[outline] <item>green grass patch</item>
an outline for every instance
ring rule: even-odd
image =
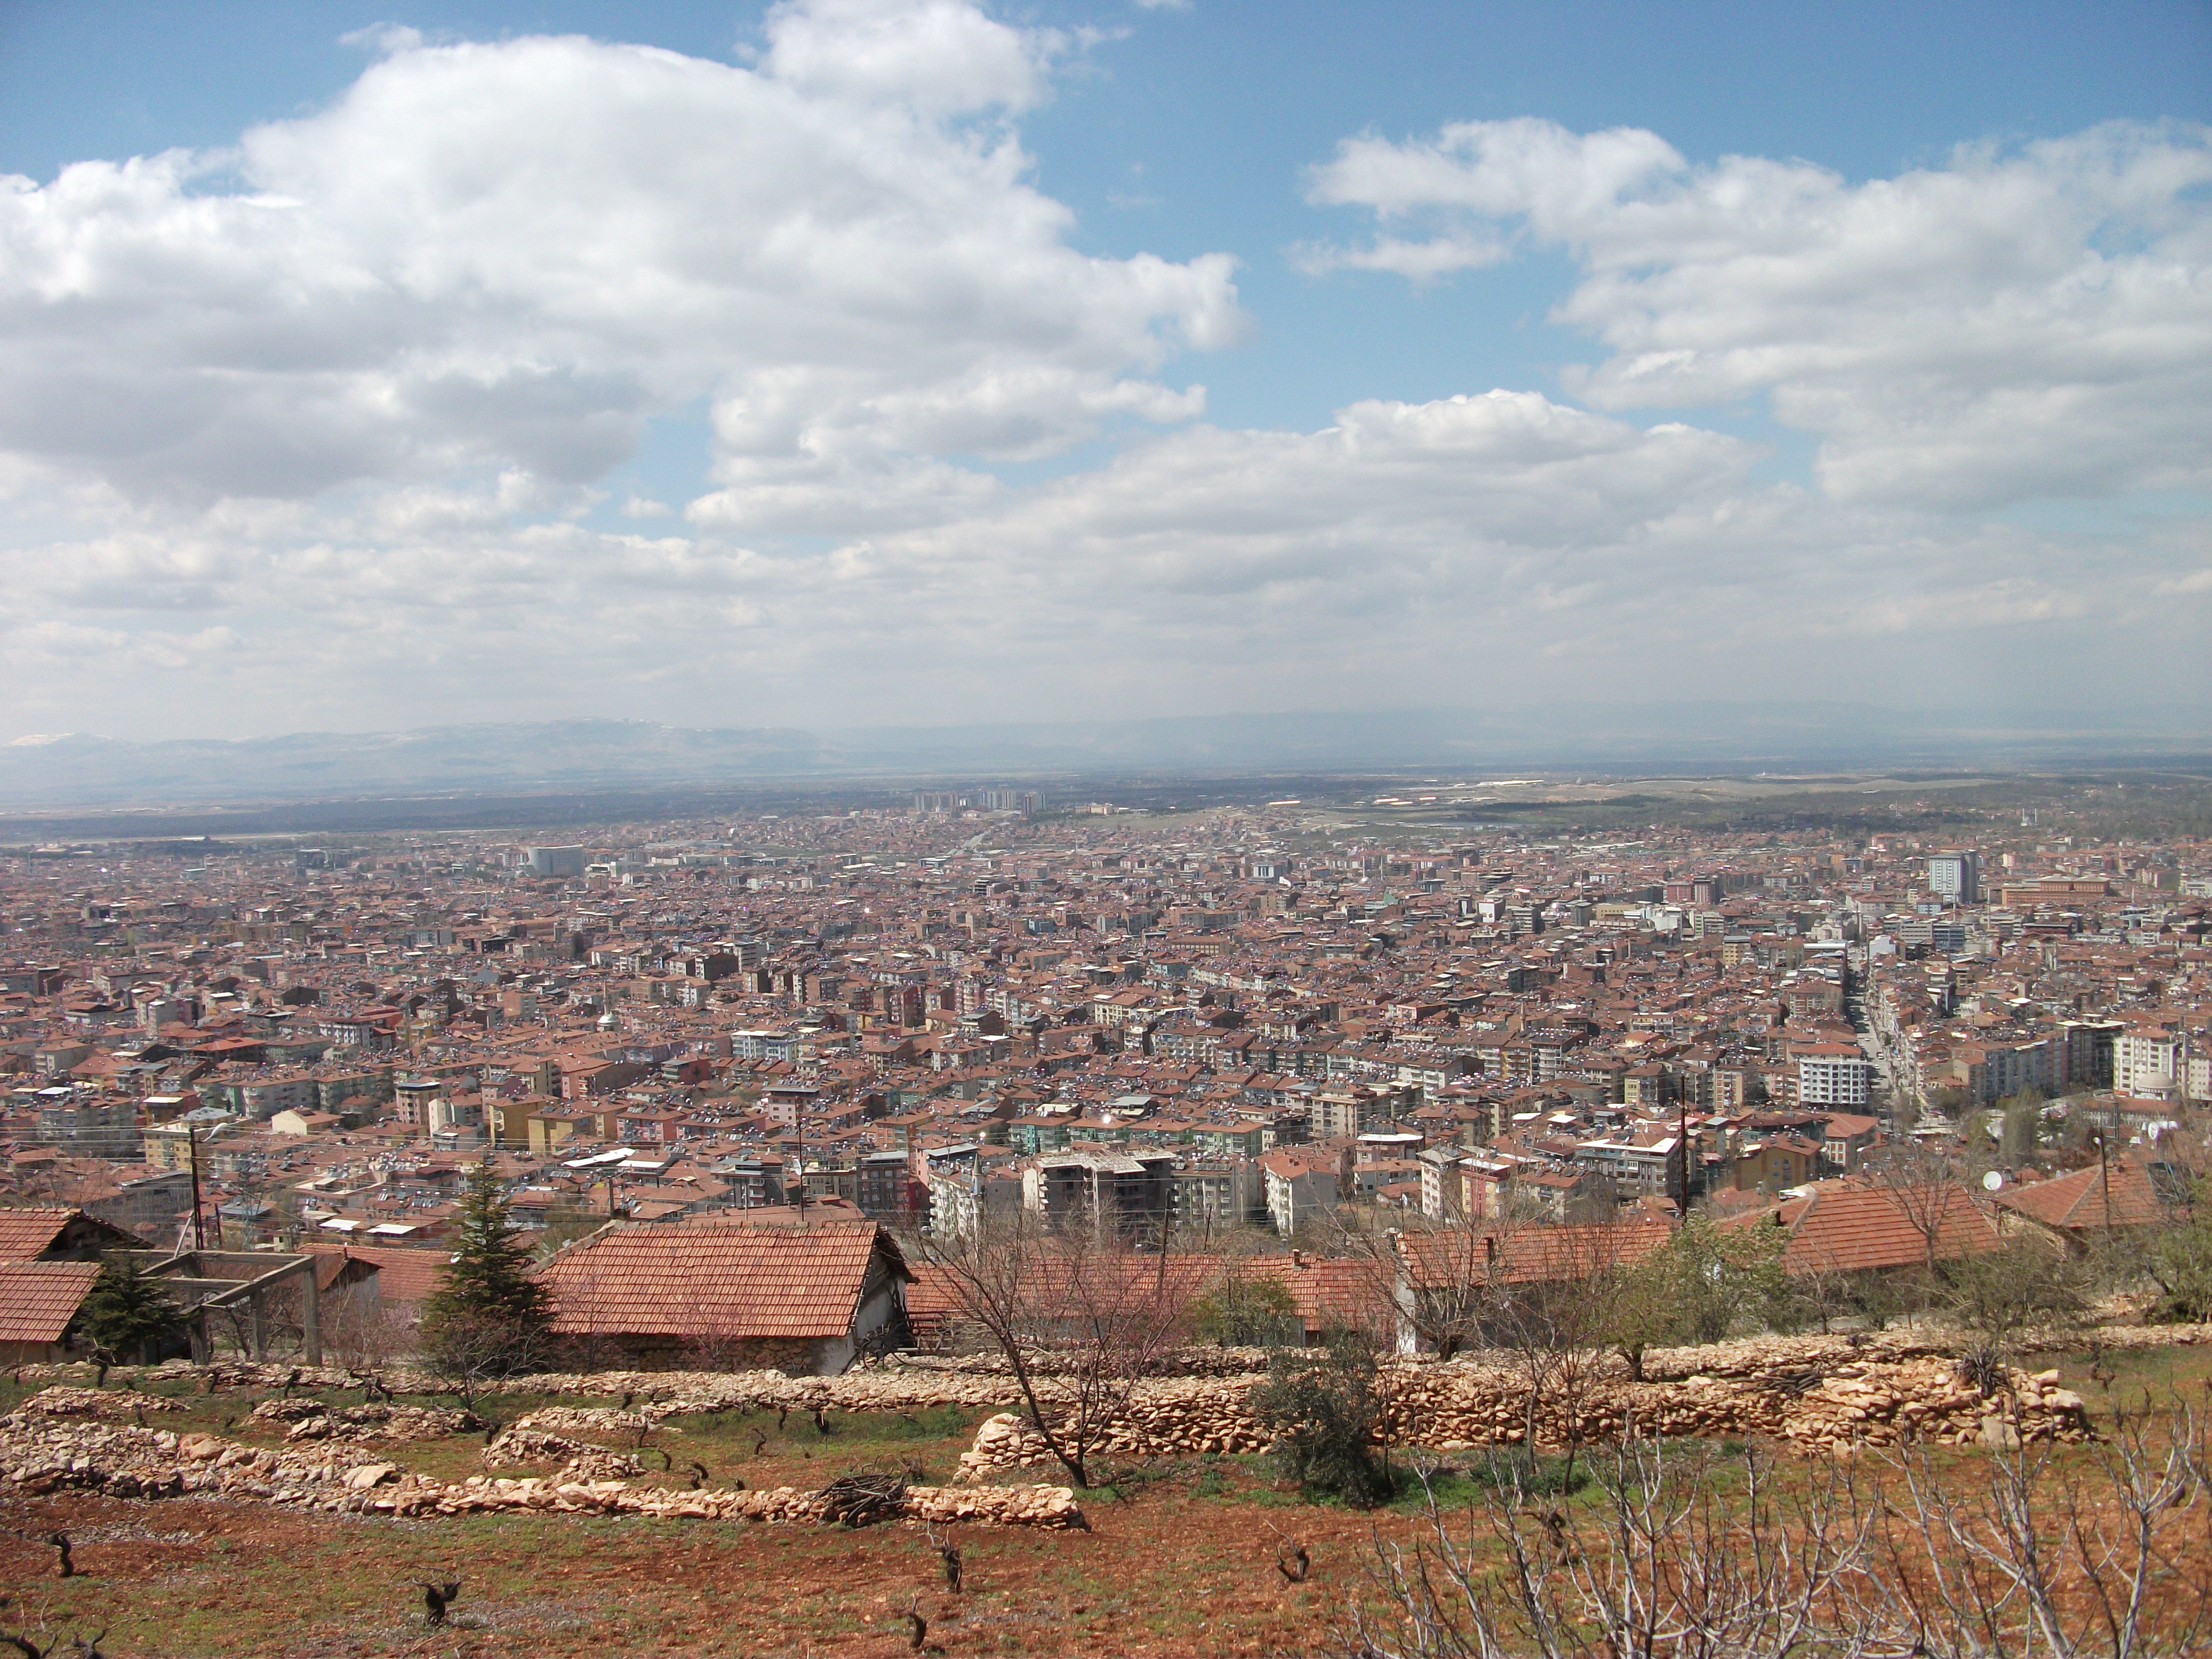
[[[1532,1455],[1519,1448],[1500,1448],[1493,1454],[1466,1465],[1449,1465],[1433,1474],[1425,1486],[1413,1471],[1393,1466],[1396,1495],[1387,1506],[1402,1515],[1424,1510],[1432,1498],[1441,1508],[1462,1507],[1502,1493],[1528,1498],[1570,1498],[1595,1485],[1587,1454],[1575,1459],[1571,1470],[1566,1455]]]

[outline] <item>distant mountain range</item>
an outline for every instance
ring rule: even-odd
[[[2031,765],[2203,754],[2212,750],[2212,732],[2184,727],[2170,714],[1932,721],[1920,714],[1847,703],[1569,704],[1350,714],[1201,714],[1147,720],[844,729],[817,733],[789,728],[681,728],[641,721],[577,720],[452,726],[388,733],[301,733],[264,738],[137,743],[73,733],[0,744],[0,813],[82,808],[712,786],[830,777],[1021,779],[1140,772],[1480,770],[1501,768],[1642,772]]]

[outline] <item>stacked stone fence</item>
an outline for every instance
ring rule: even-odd
[[[297,1510],[416,1517],[501,1512],[622,1515],[708,1520],[823,1523],[830,1519],[823,1494],[800,1488],[678,1490],[632,1485],[623,1479],[469,1476],[452,1483],[404,1470],[396,1463],[256,1447],[215,1437],[58,1418],[20,1410],[0,1419],[0,1482],[20,1497],[77,1492],[123,1498],[205,1498],[261,1503]],[[1087,1524],[1071,1488],[1023,1485],[974,1488],[907,1487],[897,1501],[896,1517],[915,1522],[1083,1528]]]
[[[1389,1366],[1382,1373],[1381,1443],[1449,1450],[1522,1444],[1533,1434],[1539,1449],[1607,1443],[1632,1432],[1711,1439],[1762,1437],[1810,1455],[1915,1440],[1955,1444],[2085,1440],[2094,1432],[2081,1397],[2058,1386],[2058,1373],[2011,1370],[1992,1395],[1963,1381],[1950,1358],[1928,1357],[1893,1361],[1852,1359],[1827,1371],[1637,1383],[1594,1377],[1569,1401],[1557,1389],[1540,1397],[1532,1415],[1527,1380],[1508,1370],[1474,1364]],[[1190,1379],[1147,1387],[1094,1438],[1093,1455],[1151,1458],[1257,1452],[1270,1447],[1274,1435],[1250,1407],[1251,1380]],[[1012,1413],[988,1419],[963,1462],[959,1480],[979,1480],[1052,1461],[1043,1439]]]
[[[1950,1443],[2081,1438],[2091,1431],[2081,1401],[2057,1387],[2055,1376],[2014,1371],[1992,1396],[1962,1384],[1949,1355],[1961,1345],[1956,1333],[1924,1326],[1871,1334],[1777,1337],[1645,1352],[1641,1382],[1618,1355],[1589,1355],[1571,1423],[1554,1389],[1540,1404],[1533,1422],[1540,1446],[1601,1441],[1630,1431],[1710,1437],[1765,1437],[1808,1450],[1916,1438]],[[567,1456],[609,1437],[634,1448],[647,1433],[672,1434],[668,1417],[710,1413],[913,1412],[948,1407],[999,1415],[1026,1410],[1024,1395],[1003,1358],[890,1356],[831,1378],[775,1372],[601,1371],[523,1376],[479,1388],[479,1396],[619,1397],[620,1407],[556,1406],[532,1412],[512,1427],[562,1439]],[[179,1364],[113,1373],[127,1388],[51,1389],[40,1415],[79,1414],[143,1424],[161,1397],[132,1391],[183,1379],[211,1389],[285,1390],[288,1401],[262,1408],[301,1425],[301,1438],[402,1439],[451,1431],[467,1414],[393,1405],[328,1407],[314,1395],[365,1389],[368,1374],[346,1370],[228,1362],[198,1368]],[[1128,1407],[1095,1449],[1116,1456],[1168,1456],[1265,1450],[1273,1437],[1249,1408],[1249,1395],[1276,1355],[1254,1349],[1187,1349],[1132,1386]],[[1384,1365],[1382,1436],[1389,1443],[1449,1447],[1516,1443],[1528,1436],[1528,1387],[1509,1353],[1392,1360]],[[2106,1351],[2212,1341],[2212,1326],[2111,1326],[2051,1334],[2049,1346]],[[1048,1418],[1068,1412],[1073,1383],[1046,1356],[1031,1373],[1034,1389]],[[457,1385],[428,1373],[386,1369],[374,1376],[380,1390],[408,1395],[453,1395]],[[969,1474],[1035,1460],[1001,1434]],[[85,1380],[84,1366],[23,1367],[23,1379]]]

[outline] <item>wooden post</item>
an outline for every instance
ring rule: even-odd
[[[310,1251],[302,1273],[302,1334],[306,1357],[309,1364],[319,1366],[325,1363],[319,1325],[319,1293],[316,1282],[316,1258]]]
[[[197,1153],[197,1127],[186,1124],[192,1193],[192,1213],[191,1221],[195,1251],[205,1249],[199,1167]]]

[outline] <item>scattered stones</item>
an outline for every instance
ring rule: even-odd
[[[73,1418],[112,1422],[143,1422],[147,1414],[182,1411],[183,1404],[164,1396],[129,1390],[118,1391],[52,1386],[21,1403],[15,1409],[23,1413],[55,1418]]]
[[[504,1430],[484,1448],[482,1456],[488,1465],[572,1459],[590,1452],[606,1449],[593,1443],[532,1428],[526,1423]]]
[[[557,1478],[562,1481],[625,1480],[636,1477],[645,1473],[643,1463],[633,1455],[602,1447],[584,1447],[566,1462]]]
[[[295,1398],[264,1401],[250,1414],[250,1419],[291,1424],[287,1442],[320,1440],[402,1443],[447,1437],[454,1434],[481,1431],[486,1426],[482,1419],[465,1410],[374,1404],[332,1408],[318,1400]]]

